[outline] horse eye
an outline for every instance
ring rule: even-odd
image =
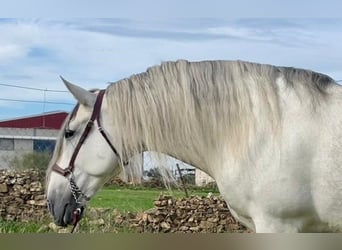
[[[73,137],[73,136],[75,132],[74,130],[66,129],[65,132],[65,138],[67,139]]]

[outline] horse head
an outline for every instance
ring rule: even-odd
[[[82,217],[83,211],[87,203],[109,178],[114,174],[120,172],[120,157],[113,145],[114,138],[105,131],[110,125],[110,121],[106,115],[108,108],[104,90],[92,92],[83,89],[67,81],[62,78],[67,88],[76,99],[79,102],[72,112],[66,120],[62,128],[56,144],[56,147],[47,172],[47,185],[46,193],[50,212],[53,216],[56,224],[62,226],[66,226],[69,224],[75,224],[75,215],[77,212],[78,220]]]

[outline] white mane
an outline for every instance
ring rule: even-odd
[[[334,81],[327,76],[310,71],[237,61],[210,61],[198,62],[179,61],[165,63],[150,68],[145,72],[112,84],[108,88],[107,97],[113,110],[114,134],[120,135],[121,140],[116,142],[121,154],[128,157],[144,150],[168,153],[169,148],[173,149],[173,156],[182,159],[199,168],[209,169],[211,160],[209,156],[213,156],[225,146],[226,153],[236,156],[245,157],[253,150],[254,133],[261,127],[270,129],[270,135],[275,134],[281,117],[281,112],[279,106],[279,87],[276,79],[282,78],[288,88],[298,94],[299,98],[310,98],[313,107],[325,97],[327,86]]]

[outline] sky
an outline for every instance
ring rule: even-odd
[[[27,0],[2,3],[0,14],[0,59],[0,120],[60,110],[70,111],[75,102],[60,80],[60,75],[70,81],[86,88],[105,88],[107,84],[144,71],[149,67],[165,61],[183,59],[194,61],[205,60],[244,60],[275,65],[297,67],[314,70],[328,75],[337,80],[342,80],[342,18],[338,17],[342,8],[341,3],[337,1],[325,1],[321,3],[299,2],[290,0],[277,3],[273,1],[227,1],[223,0],[201,1],[186,1],[182,0],[164,1],[104,1],[69,1]],[[325,6],[330,6],[330,10],[325,10]]]

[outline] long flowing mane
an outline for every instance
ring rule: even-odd
[[[131,156],[144,150],[168,153],[171,148],[174,156],[198,167],[204,166],[208,168],[216,152],[224,150],[226,155],[246,156],[253,146],[253,141],[256,131],[265,128],[271,136],[277,133],[281,119],[280,94],[284,87],[290,91],[295,91],[299,98],[308,98],[313,107],[323,100],[328,88],[334,81],[325,75],[306,70],[236,61],[213,61],[191,62],[182,60],[175,62],[166,62],[150,68],[145,72],[141,73],[111,84],[107,90],[107,97],[113,110],[113,133],[120,136],[117,145],[122,155]]]

